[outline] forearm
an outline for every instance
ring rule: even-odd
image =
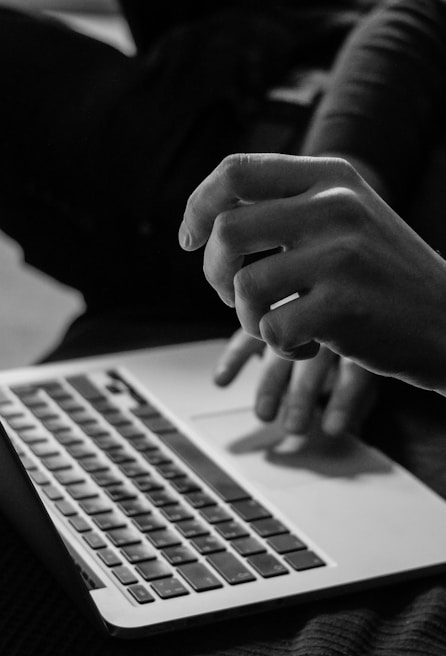
[[[316,114],[304,148],[307,154],[342,154],[353,162],[363,163],[367,171],[371,173],[371,183],[376,178],[379,191],[400,210],[422,174],[426,158],[443,123],[446,109],[446,4],[441,0],[399,0],[385,3],[368,17],[354,32],[342,50],[335,66],[330,87]]]

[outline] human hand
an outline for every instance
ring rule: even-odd
[[[340,358],[324,346],[313,359],[295,362],[279,357],[263,342],[246,334],[243,330],[239,328],[230,339],[217,365],[214,380],[218,385],[223,386],[230,384],[253,355],[259,355],[263,358],[261,375],[256,392],[255,413],[263,421],[272,421],[278,417],[287,433],[302,434],[309,432],[316,412],[323,401],[321,428],[326,435],[336,437],[348,431],[358,433],[375,399],[376,377],[346,358]]]
[[[258,154],[229,156],[202,182],[189,199],[180,231],[180,242],[185,250],[194,250],[205,244],[204,271],[207,279],[227,304],[234,307],[246,333],[264,340],[281,358],[296,359],[314,357],[322,344],[373,372],[394,376],[423,387],[446,393],[446,263],[367,184],[345,160],[333,158],[316,158]],[[267,251],[281,247],[278,252],[244,266],[244,255]],[[297,293],[299,297],[278,306],[282,299]]]

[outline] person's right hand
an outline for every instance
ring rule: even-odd
[[[227,304],[235,308],[242,327],[248,334],[264,340],[281,357],[297,360],[314,357],[322,344],[374,373],[389,375],[424,388],[446,394],[446,262],[403,221],[345,160],[327,157],[314,158],[269,154],[244,154],[227,157],[201,184],[189,198],[179,236],[184,250],[195,250],[205,244],[204,267],[206,278]],[[245,255],[272,250],[276,253],[244,266]]]
[[[216,384],[225,386],[231,383],[252,356],[262,357],[261,374],[257,385],[254,411],[261,421],[271,421],[278,418],[287,433],[296,434],[305,434],[310,433],[315,416],[320,415],[322,432],[331,437],[337,437],[347,432],[360,433],[362,425],[373,405],[376,394],[376,377],[350,360],[336,355],[326,347],[322,347],[317,355],[312,359],[300,361],[287,360],[278,356],[263,342],[246,334],[243,330],[239,328],[230,339],[217,364],[214,377]]]

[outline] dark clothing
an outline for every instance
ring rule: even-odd
[[[255,118],[263,110],[266,90],[279,82],[292,67],[308,63],[326,66],[363,10],[352,11],[353,1],[342,1],[337,14],[322,1],[317,11],[307,2],[301,12],[292,12],[293,3],[274,3],[274,10],[266,11],[267,3],[231,3],[225,11],[209,10],[209,3],[196,3],[194,12],[158,10],[143,35],[144,50],[129,58],[110,47],[74,33],[54,22],[0,9],[0,77],[1,83],[0,124],[8,127],[0,152],[2,216],[1,228],[22,246],[26,261],[56,279],[83,292],[89,308],[127,303],[150,306],[153,316],[198,317],[204,309],[224,321],[230,315],[201,277],[201,254],[185,254],[177,245],[176,234],[189,193],[225,155],[240,149]],[[150,3],[127,2],[122,3],[126,10]],[[166,307],[165,296],[173,300]]]
[[[355,30],[342,50],[338,59],[335,73],[330,80],[330,91],[318,109],[314,130],[307,137],[306,152],[313,154],[340,152],[352,155],[366,162],[377,170],[390,191],[394,204],[404,217],[426,167],[426,162],[445,130],[446,102],[446,2],[442,0],[394,0],[382,4]]]
[[[140,30],[138,40],[145,53],[133,59],[55,25],[5,11],[0,12],[0,77],[4,91],[0,111],[1,125],[9,127],[2,150],[2,227],[23,246],[27,261],[83,292],[91,308],[87,316],[78,320],[52,358],[74,357],[92,352],[207,336],[232,328],[233,314],[223,306],[201,277],[201,254],[184,254],[176,245],[176,231],[188,194],[223,156],[245,142],[252,121],[263,117],[266,90],[317,49],[311,41],[307,24],[296,40],[298,22],[286,3],[274,3],[279,9],[270,23],[259,10],[254,21],[217,17],[209,24],[199,21],[185,31],[182,15],[174,32],[168,32],[169,15],[156,15],[160,30]],[[446,645],[446,580],[444,576],[297,606],[259,617],[127,643],[105,640],[90,627],[3,518],[1,519],[0,620],[0,652],[6,656],[146,655],[295,656],[444,656]],[[361,156],[382,168],[398,199],[406,176],[413,172],[406,156],[416,147],[416,166],[423,166],[424,140],[432,137],[441,118],[436,109],[444,87],[444,2],[415,0],[388,4],[349,44],[349,56],[362,74],[347,84],[347,110],[335,85],[320,108],[326,118],[321,137],[310,147],[322,151],[333,148]],[[445,497],[445,399],[395,383],[386,383],[363,439],[372,439]],[[396,49],[403,70],[409,61],[417,96],[399,131],[398,113],[399,83],[405,79],[390,66]],[[330,45],[316,65],[326,67],[359,13],[342,13],[343,20],[333,23],[331,12],[322,43]],[[416,55],[420,43],[426,52],[439,53],[428,72]],[[379,116],[394,107],[393,132],[389,135]],[[373,106],[368,89],[376,90],[377,80],[385,92]],[[186,81],[177,64],[180,53],[192,75]],[[378,44],[374,39],[376,21],[383,21]],[[220,35],[221,40],[209,37],[211,26]],[[349,72],[341,61],[340,81]],[[315,2],[300,3],[313,12]],[[372,72],[375,52],[379,71]],[[227,46],[234,56],[226,63]],[[409,130],[413,110],[416,127]]]

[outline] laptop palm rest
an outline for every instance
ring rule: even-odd
[[[233,469],[266,491],[297,488],[335,478],[356,479],[365,475],[387,475],[392,469],[392,463],[379,452],[368,447],[352,436],[347,436],[337,439],[326,437],[320,429],[317,420],[308,435],[285,435],[279,423],[264,424],[256,418],[251,408],[199,416],[193,418],[193,423],[212,449],[216,449],[219,456],[223,457]]]

